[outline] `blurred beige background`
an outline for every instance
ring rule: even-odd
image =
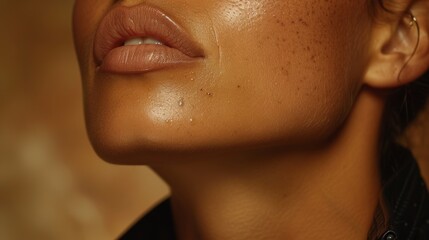
[[[11,0],[0,0],[0,205],[0,238],[5,240],[40,239],[48,240],[53,239],[113,239],[158,200],[167,194],[167,187],[150,171],[144,167],[127,167],[110,165],[100,160],[93,152],[86,137],[83,120],[80,79],[74,52],[71,33],[71,22],[72,0],[19,1]]]
[[[145,211],[168,193],[167,187],[150,171],[144,167],[130,167],[110,165],[100,160],[93,152],[87,139],[84,127],[79,73],[74,53],[71,32],[71,14],[73,1],[69,0],[56,1],[52,0],[38,1],[30,1],[0,0],[0,183],[0,239],[10,240],[21,239],[84,239],[114,239]],[[414,138],[410,143],[420,158],[425,169],[425,173],[429,173],[429,129],[428,113],[419,118],[417,125],[409,131]]]

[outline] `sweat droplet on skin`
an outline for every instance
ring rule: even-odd
[[[182,98],[180,98],[179,102],[178,100],[178,105],[181,107],[185,106],[184,105],[184,99]]]

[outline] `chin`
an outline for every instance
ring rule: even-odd
[[[163,129],[157,129],[154,126],[150,127],[135,129],[126,127],[133,124],[122,124],[114,123],[105,119],[104,121],[97,121],[97,124],[87,123],[88,133],[91,144],[98,156],[105,161],[113,164],[136,165],[146,165],[154,162],[158,162],[164,159],[171,158],[173,152],[181,152],[192,151],[192,146],[187,145],[180,141],[174,141],[170,132],[170,134]],[[158,135],[152,133],[158,130]]]
[[[87,123],[89,138],[94,149],[100,158],[107,162],[122,165],[153,165],[181,161],[218,156],[231,156],[239,154],[250,154],[263,151],[284,150],[317,145],[317,142],[323,142],[327,137],[323,134],[317,136],[313,134],[308,136],[301,131],[294,134],[290,131],[283,132],[279,131],[253,128],[252,131],[234,131],[229,128],[207,128],[203,126],[185,126],[179,122],[172,124],[167,127],[165,125],[147,124],[153,126],[144,128],[133,128],[127,127],[134,124],[120,124],[110,121],[104,120],[104,122],[97,122]]]

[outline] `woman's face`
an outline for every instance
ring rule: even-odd
[[[192,153],[199,150],[220,149],[234,149],[259,146],[283,145],[288,146],[310,146],[324,140],[337,130],[348,114],[360,87],[366,60],[366,52],[371,21],[366,0],[191,0],[76,0],[74,22],[75,41],[82,74],[88,132],[95,149],[105,160],[121,162],[125,156],[141,156],[133,160],[146,164],[145,153],[177,151]],[[94,54],[94,49],[101,48],[95,40],[107,37],[114,28],[104,23],[104,35],[97,32],[104,17],[122,6],[137,8],[143,5],[162,13],[165,18],[175,22],[186,33],[199,55],[188,62],[179,64],[174,63],[162,68],[151,68],[151,56],[138,66],[131,66],[135,71],[123,71],[128,67],[106,67],[108,61]],[[138,25],[141,19],[132,14],[124,19]],[[163,21],[148,20],[155,27]]]

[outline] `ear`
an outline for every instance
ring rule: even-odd
[[[378,23],[374,23],[370,45],[369,62],[363,79],[365,84],[375,88],[392,88],[407,84],[415,80],[429,69],[429,0],[417,0],[410,6],[409,11],[388,22]]]

